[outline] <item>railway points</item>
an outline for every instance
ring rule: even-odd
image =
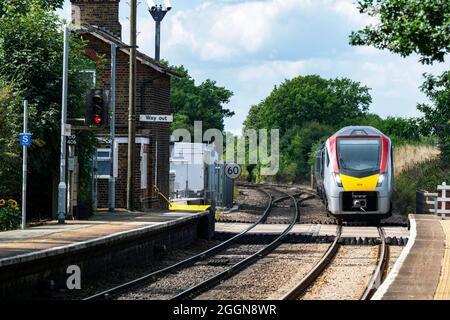
[[[297,200],[295,196],[272,188],[259,188],[260,192],[266,195],[267,206],[255,223],[225,242],[200,254],[155,273],[148,274],[137,279],[87,297],[88,300],[113,296],[117,299],[125,298],[142,299],[149,299],[153,297],[168,299],[184,299],[194,297],[219,282],[233,275],[272,251],[281,244],[282,240],[296,223],[298,215],[298,203],[301,199]],[[284,230],[270,244],[256,245],[251,248],[233,243],[257,225],[265,221],[270,214],[275,204],[285,201],[293,201],[292,209],[288,205],[287,209],[291,211],[291,224]],[[239,259],[227,257],[226,252],[231,252],[232,257],[236,255],[234,249],[238,252]],[[223,260],[226,261],[218,264],[214,261]],[[179,267],[187,267],[179,272]],[[157,278],[156,282],[151,280]]]
[[[82,265],[93,267],[89,260],[96,256],[102,261],[129,253],[122,248],[130,245],[135,254],[142,254],[152,242],[151,234],[158,235],[157,246],[161,247],[160,237],[193,242],[201,228],[204,238],[212,239],[213,231],[215,243],[170,264],[106,290],[96,292],[93,286],[87,299],[197,299],[201,300],[220,299],[362,299],[387,299],[394,298],[417,299],[419,290],[423,299],[445,299],[448,295],[448,267],[443,256],[448,253],[444,244],[449,227],[448,222],[429,215],[411,215],[411,230],[404,226],[372,226],[345,224],[299,223],[299,215],[310,211],[319,212],[324,209],[316,202],[313,191],[296,187],[263,185],[253,187],[252,201],[246,203],[255,218],[255,223],[213,222],[212,212],[100,213],[91,221],[69,222],[63,226],[50,223],[23,231],[5,232],[0,240],[0,267],[3,279],[10,278],[15,267],[30,273],[32,267],[36,273],[45,274],[35,266],[42,261],[42,267],[50,267],[53,273],[62,271],[53,258],[62,259],[64,264],[79,259]],[[407,272],[423,273],[425,268],[429,274],[413,284],[405,284]],[[2,295],[10,292],[11,284],[2,284]],[[277,223],[277,217],[291,220],[290,224]],[[424,254],[416,250],[427,250],[428,259],[418,261]],[[168,241],[166,251],[178,245]],[[148,234],[146,240],[138,241],[144,232]],[[110,269],[117,268],[118,264],[111,264]],[[187,225],[193,231],[185,233]],[[291,271],[283,271],[288,264]],[[403,295],[396,289],[399,285]]]

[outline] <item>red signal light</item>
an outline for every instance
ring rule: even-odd
[[[101,117],[99,116],[94,116],[93,120],[96,125],[97,123],[97,125],[101,123],[102,121]]]

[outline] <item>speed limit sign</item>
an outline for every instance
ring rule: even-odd
[[[239,165],[233,163],[231,164],[227,164],[224,169],[225,171],[225,175],[229,178],[233,180],[237,179],[241,174],[241,169]]]

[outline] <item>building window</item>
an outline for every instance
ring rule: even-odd
[[[140,166],[141,178],[141,189],[147,189],[147,184],[148,184],[147,180],[148,170],[147,171],[148,163],[148,154],[144,152],[144,144],[141,144],[141,148],[140,152],[141,158]]]
[[[148,186],[147,181],[148,172],[147,168],[148,164],[148,157],[147,153],[145,153],[142,155],[141,162],[141,169],[140,167],[141,173],[141,189],[147,189]]]
[[[94,69],[86,69],[88,70],[83,70],[82,73],[83,80],[87,82],[89,84],[93,86],[91,87],[95,87],[96,83],[96,70]]]
[[[97,149],[95,170],[96,170],[95,174],[97,179],[108,179],[110,176],[111,160],[111,156],[110,149]]]
[[[96,85],[96,68],[97,68],[96,64],[93,60],[89,59],[88,60],[86,63],[86,69],[82,71],[83,80],[84,80],[90,85],[93,87],[97,86]]]

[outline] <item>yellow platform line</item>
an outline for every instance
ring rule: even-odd
[[[450,220],[441,220],[440,222],[446,237],[445,246],[445,251],[444,258],[442,262],[442,266],[440,278],[439,283],[434,296],[434,300],[450,300]]]

